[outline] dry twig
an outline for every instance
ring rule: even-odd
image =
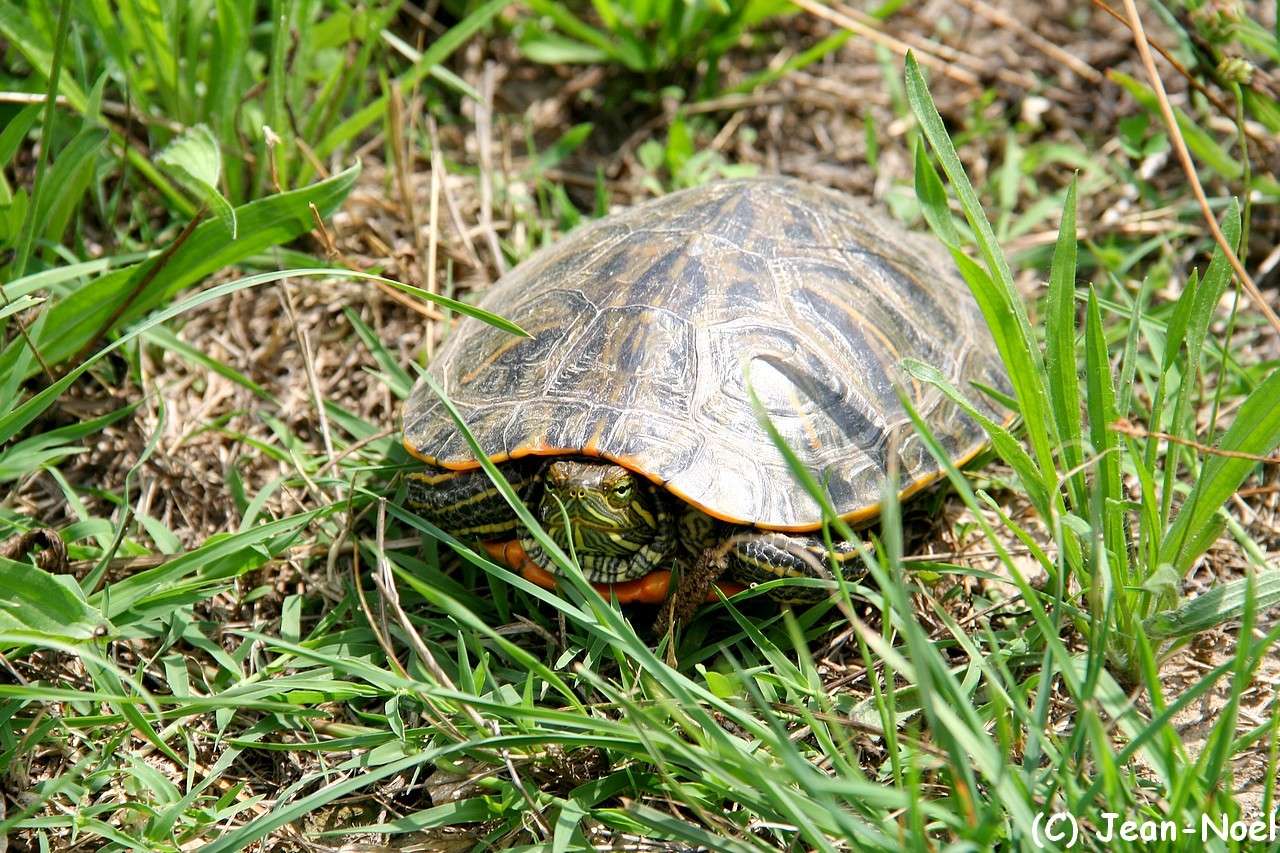
[[[1192,448],[1207,455],[1248,460],[1266,464],[1280,464],[1280,456],[1267,456],[1216,448],[1194,440],[1158,431],[1149,431],[1123,418],[1115,421],[1109,425],[1109,429],[1136,438],[1154,438]]]
[[[1064,65],[1081,78],[1096,85],[1103,81],[1103,75],[1089,64],[1040,35],[1016,17],[1001,9],[995,7],[982,0],[958,0],[961,4],[996,26],[1002,27],[1012,32],[1053,61]]]
[[[794,0],[795,5],[811,14],[877,43],[903,56],[911,50],[911,46],[873,26],[858,20],[851,16],[831,9],[814,0]],[[920,63],[929,67],[964,84],[976,86],[980,85],[980,80],[973,74],[922,50],[917,50],[916,55]]]
[[[1235,122],[1235,110],[1198,79],[1175,57],[1154,39],[1144,33],[1145,40],[1153,48],[1194,88],[1214,105],[1234,126]],[[1111,7],[1103,0],[1090,0],[1094,5],[1133,31],[1133,25],[1129,20]],[[1251,127],[1246,123],[1245,132],[1253,141],[1270,149],[1274,147],[1274,141],[1265,134]]]
[[[493,172],[494,168],[492,130],[492,116],[495,81],[495,68],[493,63],[486,63],[482,75],[482,99],[476,106],[476,130],[480,160],[480,188],[481,200],[480,219],[481,227],[488,243],[495,267],[500,275],[506,273],[507,267],[493,222]]]
[[[1169,136],[1200,207],[1204,219],[1217,243],[1253,302],[1276,331],[1280,334],[1280,318],[1271,307],[1252,278],[1244,268],[1235,251],[1228,243],[1217,222],[1198,176],[1195,166],[1178,125],[1162,81],[1157,70],[1134,0],[1124,0],[1126,9],[1137,48],[1157,99]]]
[[[437,682],[449,690],[456,691],[456,686],[422,639],[408,615],[401,606],[393,572],[389,561],[385,556],[384,538],[385,530],[385,502],[378,503],[378,512],[376,533],[378,570],[373,575],[373,579],[383,596],[383,600],[393,612],[411,646],[427,670]],[[524,784],[511,759],[509,751],[505,749],[496,750],[504,763],[514,786],[525,801],[530,810],[530,814],[545,838],[551,838],[551,830],[546,821],[541,809]],[[486,719],[471,705],[464,701],[459,703],[462,710],[480,730],[499,736],[500,728],[496,721]],[[467,740],[455,729],[457,740],[463,741]]]

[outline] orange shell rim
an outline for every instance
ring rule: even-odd
[[[520,446],[508,453],[493,454],[487,457],[494,465],[533,456],[562,456],[569,455],[603,459],[643,476],[681,500],[715,519],[728,523],[753,527],[758,529],[777,532],[812,532],[822,528],[823,522],[794,525],[777,525],[730,517],[707,506],[648,472],[633,459],[603,453],[589,447],[576,449]],[[410,444],[407,437],[402,437],[402,443],[406,451],[415,458],[428,464],[454,471],[466,471],[481,468],[480,462],[470,462],[447,464],[420,452]],[[940,470],[913,481],[899,491],[898,500],[904,501],[943,478],[947,472]],[[876,518],[882,513],[881,503],[859,508],[839,516],[841,520],[854,525]],[[976,457],[991,444],[984,439],[954,460],[955,467],[962,467]],[[1003,425],[1007,427],[1017,418],[1016,414],[1007,417]]]

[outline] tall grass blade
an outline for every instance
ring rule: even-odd
[[[36,210],[42,236],[49,244],[60,243],[71,219],[83,202],[98,163],[98,156],[109,137],[105,130],[87,127],[75,136],[55,157],[47,174],[47,188],[41,195]]]
[[[1110,427],[1116,417],[1114,388],[1105,335],[1096,297],[1090,287],[1086,315],[1086,380],[1090,438],[1096,467],[1094,512],[1102,524],[1103,542],[1106,548],[1108,565],[1114,567],[1116,586],[1128,584],[1127,568],[1128,550],[1125,540],[1123,509],[1116,504],[1125,498],[1121,483],[1118,439]]]
[[[1077,184],[1074,178],[1068,188],[1051,266],[1045,311],[1046,363],[1049,392],[1062,451],[1064,469],[1074,471],[1068,482],[1074,508],[1083,510],[1085,499],[1084,474],[1080,469],[1083,459],[1083,441],[1076,344],[1076,319],[1075,296],[1077,249],[1076,226]]]
[[[1016,289],[1006,260],[931,97],[914,55],[908,53],[905,74],[908,100],[924,135],[940,162],[960,202],[986,264],[986,271],[970,261],[953,244],[952,253],[981,308],[1007,369],[1021,408],[1029,437],[1046,483],[1051,485],[1056,479],[1051,437],[1052,411],[1044,381],[1045,371],[1021,298]]]

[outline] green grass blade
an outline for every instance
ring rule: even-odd
[[[30,104],[22,109],[19,113],[11,118],[0,133],[0,170],[7,168],[20,145],[24,140],[39,115],[40,104]]]
[[[29,15],[11,0],[0,0],[0,31],[10,47],[20,53],[43,78],[48,80],[52,73],[54,62],[54,52],[42,32],[33,25]],[[84,112],[89,99],[83,89],[68,74],[62,74],[58,82],[59,94],[66,97],[70,105],[78,112]]]
[[[1249,578],[1240,579],[1218,584],[1208,591],[1172,609],[1157,613],[1144,622],[1143,626],[1149,636],[1160,639],[1189,637],[1230,620],[1241,618],[1246,607]],[[1258,571],[1255,576],[1257,610],[1261,612],[1280,603],[1280,570]]]
[[[917,379],[934,385],[983,427],[999,456],[1017,472],[1033,504],[1044,513],[1049,511],[1048,495],[1044,490],[1034,461],[1006,428],[981,412],[952,384],[940,370],[917,360],[908,358],[903,360],[902,365],[908,374]]]
[[[1085,491],[1083,471],[1078,471],[1083,460],[1083,439],[1076,348],[1076,319],[1075,296],[1077,252],[1076,228],[1077,186],[1074,177],[1068,188],[1051,266],[1045,312],[1046,364],[1049,392],[1062,451],[1064,469],[1076,471],[1068,482],[1073,505],[1079,511],[1084,507]]]
[[[317,509],[265,523],[248,530],[211,539],[202,546],[154,568],[140,572],[109,586],[89,598],[89,603],[100,608],[109,619],[116,617],[147,597],[159,594],[169,585],[187,581],[189,576],[198,577],[202,571],[216,565],[219,560],[248,550],[275,538],[292,536],[328,510]]]
[[[1090,287],[1086,315],[1086,382],[1090,437],[1096,462],[1095,492],[1096,502],[1094,508],[1102,524],[1103,542],[1108,552],[1107,563],[1116,570],[1115,586],[1127,584],[1127,548],[1124,531],[1124,514],[1111,505],[1125,497],[1121,482],[1117,434],[1109,428],[1115,419],[1115,393],[1104,330],[1096,298]]]
[[[940,162],[960,202],[988,269],[984,272],[953,247],[952,253],[982,310],[1007,369],[1021,407],[1031,443],[1047,484],[1056,481],[1050,429],[1052,412],[1044,380],[1045,370],[1023,305],[1007,263],[932,99],[914,56],[908,53],[905,74],[908,100],[924,135]]]
[[[395,283],[375,275],[345,270],[323,269],[289,270],[259,274],[212,287],[149,317],[72,369],[57,381],[11,410],[0,412],[0,443],[6,442],[43,412],[82,375],[99,360],[111,352],[171,319],[234,292],[277,281],[283,278],[302,275],[347,276]],[[464,310],[485,321],[494,316],[468,305],[457,303],[457,310]],[[502,328],[519,329],[507,321],[494,318]],[[438,302],[447,298],[429,293],[430,298]],[[415,288],[408,288],[411,292],[424,293]]]
[[[240,240],[230,241],[222,223],[210,220],[197,227],[188,240],[170,257],[164,268],[115,320],[117,328],[144,314],[211,273],[237,263],[272,246],[288,242],[315,226],[308,204],[314,203],[323,215],[329,215],[348,194],[360,170],[356,166],[331,178],[306,188],[268,197],[242,206],[236,211],[242,234]],[[157,257],[136,266],[120,269],[99,278],[48,308],[44,332],[35,339],[47,361],[54,364],[77,354],[129,299],[135,285],[161,258]],[[0,355],[0,377],[10,372],[24,343],[20,340],[11,343]],[[25,375],[34,374],[35,368],[29,367]]]
[[[344,314],[359,338],[381,368],[385,380],[398,399],[405,399],[412,390],[413,378],[394,355],[390,352],[374,331],[363,321],[355,310],[349,307],[343,307]]]
[[[1172,565],[1179,576],[1184,575],[1191,565],[1215,540],[1224,523],[1218,516],[1219,510],[1259,463],[1249,458],[1212,455],[1203,465],[1190,495],[1175,517],[1161,544],[1159,561]],[[1245,399],[1230,427],[1217,445],[1218,450],[1234,453],[1261,455],[1271,453],[1280,443],[1280,406],[1275,403],[1280,397],[1280,370],[1276,370]]]
[[[42,194],[37,210],[38,221],[44,239],[53,245],[60,242],[72,217],[83,202],[84,196],[94,175],[99,153],[107,141],[107,131],[95,128],[85,128],[61,150],[54,159],[47,174],[49,190]]]
[[[511,0],[490,0],[475,9],[462,20],[433,42],[422,54],[418,62],[396,79],[402,91],[411,91],[432,68],[442,62],[511,3]],[[326,134],[315,147],[317,155],[323,159],[381,118],[387,107],[388,98],[384,93]],[[310,174],[309,168],[304,168],[302,178]]]

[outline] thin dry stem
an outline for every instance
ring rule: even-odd
[[[492,180],[494,165],[492,145],[492,115],[495,80],[495,66],[491,62],[485,64],[482,79],[482,100],[476,107],[476,130],[480,159],[480,191],[481,195],[480,224],[489,246],[495,266],[500,274],[505,274],[507,267],[493,222],[493,184]]]
[[[383,595],[383,599],[392,610],[415,652],[433,678],[441,685],[452,691],[457,689],[445,670],[440,665],[418,633],[409,616],[400,605],[398,593],[390,563],[385,556],[384,540],[385,528],[385,502],[378,503],[378,513],[376,535],[379,570],[373,577]],[[551,838],[551,831],[537,803],[527,789],[515,767],[508,750],[504,749],[498,751],[507,769],[513,784],[530,809],[530,814],[545,838]],[[496,721],[488,721],[470,704],[463,702],[459,705],[478,729],[489,732],[496,736],[500,734],[500,729]],[[466,740],[458,733],[459,740]]]
[[[309,202],[308,206],[316,227],[315,233],[324,248],[327,260],[332,264],[344,260],[325,224],[317,206],[313,202]]]
[[[906,55],[912,48],[901,40],[850,16],[831,9],[813,0],[793,0],[794,4],[812,15],[818,17],[877,43],[902,56]],[[917,50],[916,55],[921,64],[928,66],[951,78],[968,85],[978,86],[981,82],[976,76],[927,52]]]
[[[1096,85],[1103,82],[1103,75],[1096,69],[1071,53],[1056,45],[1027,26],[1014,16],[981,0],[958,0],[961,4],[993,24],[1007,29],[1052,60],[1060,63],[1085,80]]]
[[[1109,425],[1109,429],[1135,438],[1155,438],[1191,448],[1207,455],[1248,460],[1266,464],[1280,464],[1280,455],[1268,456],[1216,448],[1194,440],[1158,431],[1149,431],[1125,419],[1118,419]]]
[[[1139,54],[1157,98],[1168,133],[1188,180],[1200,206],[1203,217],[1217,243],[1253,302],[1276,331],[1280,334],[1280,318],[1270,306],[1258,287],[1243,266],[1236,253],[1227,241],[1218,224],[1199,179],[1195,166],[1178,125],[1162,81],[1156,67],[1134,0],[1124,0],[1131,27]]]
[[[282,301],[300,347],[305,372],[317,414],[322,438],[327,458],[332,459],[335,455],[323,397],[315,369],[311,345],[306,329],[298,323],[296,310],[288,278],[280,280],[280,286],[283,297]],[[322,493],[318,485],[303,473],[304,478],[312,488]]]

